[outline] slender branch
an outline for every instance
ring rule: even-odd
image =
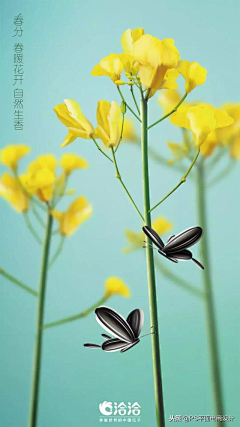
[[[33,203],[32,206],[32,211],[39,223],[43,228],[45,226],[44,222],[41,217],[34,205]],[[33,199],[29,200],[32,201],[32,200]]]
[[[127,103],[124,98],[120,89],[118,85],[117,87],[118,91],[121,97],[123,102],[124,102],[126,106],[131,112],[138,120],[139,121],[141,122],[141,120],[138,116]]]
[[[42,244],[41,240],[33,227],[30,220],[27,212],[23,214],[26,224],[27,227],[35,239],[40,245]]]
[[[232,159],[228,165],[227,165],[225,169],[224,169],[219,173],[211,180],[210,181],[207,185],[207,187],[210,187],[214,185],[219,182],[231,172],[235,166],[237,162],[233,160]]]
[[[124,126],[125,114],[122,114],[122,123],[120,136],[119,141],[115,149],[115,153],[116,153],[120,144],[122,140]]]
[[[152,159],[157,162],[164,166],[169,168],[169,167],[183,173],[185,172],[185,168],[181,165],[176,163],[172,164],[168,164],[168,159],[167,159],[157,152],[154,148],[150,147],[149,148],[149,154]]]
[[[204,229],[204,235],[200,242],[200,246],[202,259],[205,269],[202,275],[206,297],[206,313],[207,325],[208,341],[210,354],[212,381],[212,386],[214,398],[215,414],[224,414],[223,395],[222,388],[218,341],[216,320],[213,291],[210,267],[209,252],[209,248],[207,240],[207,225],[206,204],[205,183],[204,164],[200,163],[197,169],[198,175],[196,180],[197,192],[198,215],[199,225]],[[224,423],[218,421],[217,426],[223,425]]]
[[[183,102],[187,96],[187,93],[185,93],[185,94],[176,106],[167,114],[157,121],[155,122],[147,128],[148,130],[156,125],[161,122],[175,112],[176,112],[179,107]]]
[[[130,89],[131,93],[136,107],[139,115],[140,115],[140,110],[137,103],[134,92],[133,86],[131,84]]]
[[[55,253],[50,261],[48,265],[48,269],[49,267],[50,269],[55,262],[62,251],[65,240],[64,236],[61,235],[61,236],[60,240],[59,245]]]
[[[94,138],[93,136],[92,139],[95,144],[100,152],[107,158],[112,162],[112,160],[100,147],[97,142]]]
[[[20,281],[5,271],[1,268],[0,269],[0,274],[6,278],[10,281],[26,291],[31,294],[35,296],[38,296],[38,293],[26,285],[24,284]]]
[[[130,194],[122,180],[117,164],[115,154],[114,149],[115,148],[111,147],[113,159],[113,162],[115,166],[116,174],[116,178],[118,178],[121,184],[129,198],[134,207],[143,221],[144,221],[144,218],[138,208]]]
[[[186,179],[191,170],[195,163],[199,155],[200,151],[201,150],[198,150],[192,162],[187,171],[176,186],[162,199],[153,207],[150,210],[150,212],[154,210],[157,207],[164,201],[175,191],[184,183],[186,182]]]
[[[43,327],[45,329],[71,322],[79,319],[85,317],[98,307],[104,303],[106,302],[109,297],[105,295],[96,303],[94,304],[86,310],[80,313],[63,319],[53,322],[45,324]]]
[[[157,257],[155,259],[155,263],[158,270],[165,276],[175,284],[179,286],[189,292],[193,295],[203,299],[205,298],[205,293],[195,288],[189,283],[175,274],[161,263]]]
[[[47,279],[47,270],[49,254],[50,250],[51,234],[53,218],[48,210],[46,225],[45,236],[43,244],[42,253],[42,260],[40,273],[39,286],[38,306],[37,310],[36,329],[36,336],[34,357],[33,364],[32,388],[31,393],[30,413],[29,420],[29,427],[37,427],[38,403],[39,399],[40,379],[41,369],[42,347],[42,330],[44,314],[45,298]]]

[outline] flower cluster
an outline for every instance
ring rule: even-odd
[[[18,172],[20,159],[30,151],[30,148],[24,145],[9,145],[1,151],[0,156],[1,163],[9,168],[10,172],[3,173],[0,180],[0,195],[8,201],[17,212],[26,214],[33,204],[37,205],[42,203],[46,205],[52,214],[59,222],[59,232],[64,236],[68,236],[74,232],[80,224],[91,216],[92,212],[92,208],[87,199],[83,196],[79,196],[76,200],[71,203],[66,212],[62,213],[54,209],[56,205],[65,195],[74,194],[74,190],[67,190],[67,186],[68,178],[74,170],[87,168],[88,164],[86,160],[74,154],[65,154],[61,157],[60,162],[61,172],[57,175],[58,162],[56,158],[51,154],[40,155],[27,166],[26,172],[19,174]]]

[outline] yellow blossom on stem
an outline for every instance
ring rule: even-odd
[[[76,101],[68,99],[64,99],[64,104],[59,104],[53,108],[59,119],[64,125],[68,127],[69,132],[61,145],[63,147],[71,143],[78,137],[85,139],[90,139],[94,134],[94,128],[87,118],[83,114],[78,103]]]
[[[186,157],[189,152],[189,146],[184,142],[180,143],[176,143],[169,141],[168,140],[167,145],[174,157],[174,159],[170,159],[169,164],[173,164],[175,161],[179,161]]]
[[[187,129],[192,132],[197,146],[200,147],[207,139],[208,135],[214,131],[219,128],[223,128],[232,124],[234,120],[226,113],[228,112],[218,109],[216,109],[210,105],[206,104],[201,104],[190,108],[186,107],[179,110],[172,114],[170,119],[173,124]]]
[[[131,29],[127,29],[122,35],[121,38],[121,42],[124,53],[127,54],[132,55],[133,51],[133,47],[135,42],[144,34],[144,29],[142,28],[136,28],[132,30]]]
[[[84,196],[80,196],[74,201],[73,201],[65,212],[60,212],[56,210],[51,211],[52,216],[59,222],[59,230],[62,235],[67,237],[74,233],[78,227],[92,215],[92,207]]]
[[[45,154],[37,157],[35,160],[30,163],[27,169],[27,173],[30,174],[36,172],[41,169],[45,168],[50,170],[53,172],[54,172],[57,166],[57,161],[54,155],[52,154]]]
[[[55,180],[55,176],[53,171],[47,168],[42,168],[28,174],[28,176],[26,180],[27,188],[27,192],[34,194],[38,197],[40,201],[44,202],[48,202],[52,197],[53,193],[53,189]]]
[[[144,245],[145,236],[143,232],[134,232],[131,230],[126,230],[125,233],[126,236],[128,241],[129,241],[130,245],[129,247],[125,247],[123,250],[124,253],[128,253],[136,250],[140,248]],[[152,223],[152,228],[161,236],[165,235],[167,233],[172,229],[173,225],[171,222],[164,217],[157,217]]]
[[[221,129],[217,130],[217,137],[221,145],[230,145],[235,142],[234,141],[240,134],[240,104],[236,103],[232,103],[232,104],[228,103],[230,104],[224,104],[220,107],[225,111],[234,119],[234,123],[226,128]]]
[[[96,65],[93,69],[91,73],[94,76],[106,76],[110,77],[113,82],[118,85],[124,84],[124,83],[121,79],[121,74],[123,70],[123,64],[121,60],[117,54],[111,53],[111,54],[101,60],[99,64]]]
[[[12,176],[8,173],[4,173],[1,178],[0,183],[0,196],[6,199],[13,207],[17,212],[22,213],[23,213],[27,211],[29,207],[29,202],[27,196],[25,195],[17,178],[16,178]],[[22,178],[19,178],[20,182]]]
[[[87,161],[83,158],[75,154],[66,153],[61,157],[60,164],[62,167],[64,171],[67,176],[71,174],[74,170],[79,169],[84,169],[88,167],[89,166]]]
[[[3,149],[2,149],[0,153],[0,157],[1,163],[8,167],[15,172],[17,168],[19,160],[24,156],[30,152],[31,148],[23,144],[18,144],[20,145],[9,145]]]
[[[206,81],[207,71],[207,70],[196,62],[191,62],[183,60],[181,60],[177,68],[180,74],[184,77],[185,81],[185,89],[186,93],[188,93],[192,91],[197,85],[201,85]]]
[[[131,296],[130,290],[126,284],[125,285],[124,281],[119,278],[115,277],[111,277],[107,279],[105,283],[105,296],[108,297],[112,296],[113,295],[120,295],[127,298]]]
[[[120,137],[120,132],[122,120],[120,107],[117,103],[113,101],[110,103],[104,100],[98,101],[97,114],[97,119],[98,125],[95,132],[97,137],[101,139],[105,146],[109,148],[117,145],[119,141]]]
[[[240,158],[240,135],[238,135],[234,140],[232,144],[231,143],[230,153],[231,157],[236,160],[239,160]]]

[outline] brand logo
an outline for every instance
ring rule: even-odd
[[[121,420],[123,422],[140,422],[141,407],[138,402],[131,403],[131,402],[126,403],[122,402],[119,403],[115,402],[105,401],[99,404],[99,410],[102,415],[99,419],[100,422],[117,422]],[[104,418],[101,417],[104,416]]]

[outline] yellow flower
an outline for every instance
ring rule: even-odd
[[[78,227],[92,215],[92,207],[84,196],[79,196],[76,200],[71,203],[66,212],[61,212],[54,210],[51,212],[52,216],[59,222],[60,226],[59,231],[64,236],[69,236],[75,232]]]
[[[155,91],[162,88],[166,88],[173,89],[177,87],[177,85],[174,80],[178,76],[178,72],[175,70],[169,74],[166,74],[168,70],[175,68],[177,66],[179,59],[179,54],[177,49],[174,45],[174,40],[170,39],[164,39],[161,41],[157,38],[147,34],[142,36],[133,44],[133,55],[135,59],[139,64],[140,78],[142,85]]]
[[[105,283],[105,296],[108,297],[109,297],[113,295],[120,295],[124,297],[130,297],[131,293],[130,294],[130,290],[128,287],[124,282],[124,281],[116,277],[111,277],[107,279]]]
[[[158,100],[160,105],[163,109],[164,111],[164,115],[169,113],[180,101],[181,100],[181,96],[179,92],[177,90],[171,89],[167,89],[169,90],[161,91],[158,98]]]
[[[223,145],[231,145],[238,136],[239,136],[240,132],[240,104],[235,103],[237,104],[232,103],[234,104],[224,104],[220,107],[225,111],[234,119],[234,123],[226,128],[222,129],[217,130],[217,136],[220,144]]]
[[[90,139],[94,134],[94,129],[92,125],[89,121],[83,114],[77,102],[69,99],[65,99],[63,104],[59,104],[54,107],[54,112],[55,111],[59,119],[62,123],[68,127],[69,132],[61,145],[63,147],[71,143],[78,137],[85,139]]]
[[[185,79],[185,89],[186,93],[188,93],[192,91],[197,85],[201,85],[205,82],[207,74],[207,70],[196,62],[192,62],[181,60],[179,63],[178,68],[177,68],[179,72]]]
[[[130,230],[125,230],[125,234],[130,244],[130,246],[123,249],[123,253],[128,253],[143,247],[145,236],[143,232],[134,232]],[[159,217],[153,221],[152,223],[152,227],[160,236],[164,235],[172,229],[173,225],[170,221],[163,217]]]
[[[29,206],[29,202],[27,197],[24,193],[19,183],[17,178],[14,177],[7,173],[4,173],[1,178],[0,183],[0,196],[1,196],[7,200],[13,207],[17,212],[22,213],[27,211]],[[19,179],[21,182],[21,177]]]
[[[240,158],[240,135],[238,135],[234,140],[232,144],[231,143],[230,153],[231,157],[235,159],[235,160],[239,160]]]
[[[179,161],[186,157],[189,151],[189,149],[188,145],[184,142],[180,143],[176,143],[169,141],[167,143],[168,147],[173,155],[174,157],[174,159],[170,159],[169,164],[173,164],[175,161]]]
[[[136,28],[132,30],[131,29],[127,29],[122,35],[121,38],[121,42],[124,53],[127,54],[132,55],[133,51],[134,42],[136,42],[144,33],[144,29],[142,28]]]
[[[48,201],[52,198],[53,192],[53,188],[55,180],[55,176],[53,171],[47,168],[43,168],[36,170],[31,173],[28,173],[26,179],[27,192],[31,194],[36,194],[39,199],[43,202],[47,202]]]
[[[57,166],[57,161],[54,155],[50,154],[45,154],[37,157],[34,161],[30,163],[27,169],[28,174],[30,174],[36,172],[41,169],[45,168],[50,170],[53,172],[54,172]]]
[[[203,142],[200,148],[200,150],[201,154],[205,157],[209,157],[213,153],[215,149],[218,144],[217,135],[216,136],[216,131],[214,131],[210,133],[205,141],[206,142]]]
[[[68,153],[63,155],[60,161],[60,164],[64,170],[64,171],[67,176],[71,174],[70,173],[77,169],[84,169],[88,167],[88,162],[84,159],[74,154],[73,154]]]
[[[123,133],[122,137],[123,141],[128,141],[135,142],[139,139],[137,134],[136,133],[134,123],[131,119],[125,117],[124,122]],[[120,128],[121,130],[121,126],[120,124]]]
[[[224,111],[219,109],[216,109],[210,105],[206,104],[201,104],[188,108],[187,106],[179,110],[172,114],[170,119],[173,124],[187,129],[192,131],[196,144],[199,147],[206,141],[209,134],[219,128],[223,128],[232,124],[234,120]]]
[[[1,163],[10,168],[11,170],[16,171],[18,164],[19,160],[24,156],[30,152],[31,148],[23,144],[18,144],[20,145],[9,145],[2,150],[1,149],[0,157]]]
[[[109,76],[114,83],[119,84],[124,84],[124,82],[120,80],[122,71],[123,71],[123,64],[121,60],[117,54],[111,53],[110,55],[102,59],[99,64],[96,65],[93,69],[91,73],[94,76]]]
[[[97,119],[98,125],[96,129],[96,136],[100,138],[106,147],[113,147],[117,145],[119,141],[120,135],[121,123],[122,123],[120,106],[115,102],[113,101],[110,103],[104,100],[98,101],[97,114]]]

